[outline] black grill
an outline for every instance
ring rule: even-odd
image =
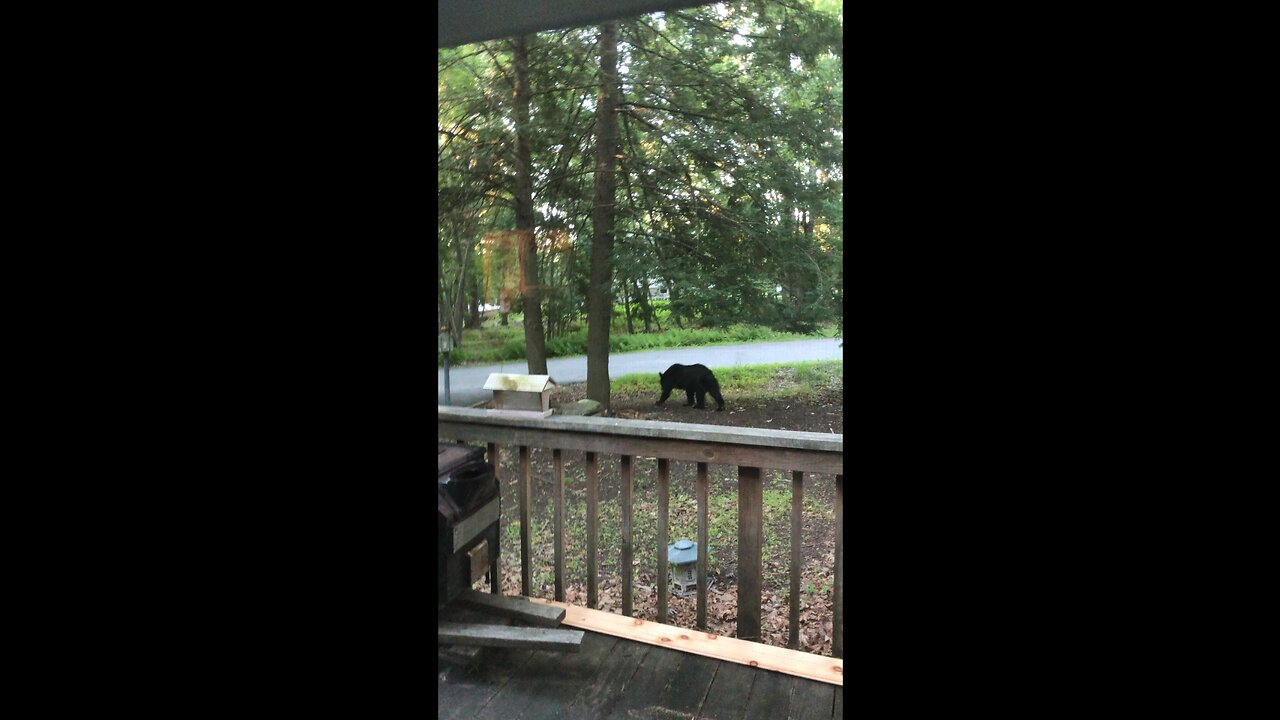
[[[484,461],[484,449],[464,445],[440,443],[438,458],[438,606],[442,607],[472,586],[472,582],[487,571],[491,572],[492,587],[498,587],[499,527],[499,488],[493,466]]]

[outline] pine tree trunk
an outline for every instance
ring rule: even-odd
[[[545,336],[541,311],[541,290],[539,282],[533,213],[531,153],[528,136],[530,93],[529,84],[527,41],[523,36],[512,41],[513,59],[516,79],[515,88],[515,116],[516,124],[514,192],[515,198],[516,231],[520,250],[519,255],[524,316],[524,329],[528,374],[547,375]]]
[[[617,24],[607,23],[600,27],[600,87],[598,96],[596,128],[597,138],[594,206],[592,214],[593,236],[588,296],[587,398],[601,403],[604,413],[609,413],[610,383],[608,372],[610,323],[612,310],[612,268],[610,262],[613,244],[614,172],[617,143],[617,120],[614,112],[615,92],[617,85]]]
[[[453,341],[455,347],[462,347],[463,341],[463,336],[465,300],[465,286],[468,263],[471,252],[470,246],[465,246],[460,242],[455,245],[455,253],[457,257],[459,268],[459,274],[457,279],[456,290],[452,299],[450,312],[451,320],[451,330]]]

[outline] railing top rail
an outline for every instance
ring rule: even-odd
[[[843,453],[843,435],[796,431],[618,418],[555,415],[545,418],[515,416],[487,410],[438,405],[438,418],[442,421],[462,422],[483,425],[569,432],[600,435],[611,435],[719,443],[828,452]]]

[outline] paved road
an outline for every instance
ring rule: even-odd
[[[673,363],[689,364],[700,363],[712,368],[784,362],[843,359],[842,338],[786,341],[653,350],[609,355],[609,378],[646,372],[655,374],[655,393],[657,386],[656,373],[664,371]],[[527,361],[519,360],[499,364],[450,368],[450,405],[468,405],[491,399],[491,392],[482,389],[490,373],[528,374]],[[586,382],[586,355],[548,359],[548,373],[558,384]],[[442,369],[438,371],[438,404],[444,404],[444,373]]]

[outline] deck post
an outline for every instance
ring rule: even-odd
[[[554,528],[554,590],[555,600],[563,602],[565,598],[565,564],[563,459],[562,451],[557,448],[552,450],[553,456]]]
[[[622,527],[621,550],[622,574],[622,614],[629,617],[633,615],[632,581],[633,577],[632,515],[633,474],[632,457],[627,454],[620,457],[622,509],[621,523]]]
[[[587,485],[587,536],[586,540],[587,552],[587,578],[588,608],[598,609],[598,578],[599,572],[597,552],[598,530],[598,474],[597,453],[588,451],[585,454],[585,470]]]
[[[668,532],[669,498],[669,465],[667,460],[659,458],[657,462],[659,496],[658,500],[657,595],[657,622],[666,624],[668,611],[668,565],[667,558]]]
[[[531,550],[530,546],[531,532],[530,502],[531,490],[530,446],[520,444],[519,449],[520,475],[519,481],[519,501],[521,564],[521,591],[524,596],[528,597],[532,595],[531,588]]]
[[[501,569],[499,559],[500,547],[490,550],[490,593],[497,595],[501,595]],[[499,446],[495,443],[489,442],[488,447],[489,462],[493,465],[495,477],[501,486],[499,459],[500,455]]]
[[[843,658],[843,499],[843,475],[836,475],[835,522],[835,539],[833,601],[833,657]]]
[[[699,630],[707,630],[707,558],[708,536],[708,463],[698,462],[696,486],[698,523],[698,550],[696,564],[697,600],[696,625]]]
[[[799,649],[801,577],[803,568],[802,559],[802,539],[803,471],[794,471],[792,481],[791,556],[789,626],[788,648]]]
[[[762,530],[763,485],[760,468],[739,466],[739,510],[737,579],[738,583],[738,599],[737,638],[745,640],[759,641],[761,624],[762,558],[761,552]]]

